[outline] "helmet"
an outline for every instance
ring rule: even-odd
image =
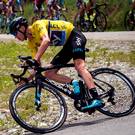
[[[28,22],[26,18],[22,17],[18,17],[14,19],[13,19],[9,26],[9,32],[14,35],[18,29],[22,26],[28,27],[26,26],[28,26]]]

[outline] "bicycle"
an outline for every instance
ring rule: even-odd
[[[78,96],[74,95],[71,89],[72,89],[69,85],[61,84],[57,84],[42,75],[42,72],[53,69],[62,68],[74,67],[74,64],[57,65],[53,67],[43,67],[36,65],[34,60],[29,56],[19,56],[20,61],[27,64],[19,66],[24,70],[20,75],[11,74],[12,78],[15,83],[19,83],[21,80],[26,81],[26,83],[20,86],[14,90],[10,97],[9,102],[9,106],[10,112],[14,120],[23,128],[32,132],[39,133],[48,133],[56,130],[61,127],[64,123],[66,119],[67,115],[67,106],[64,98],[62,93],[74,100],[74,107],[79,111],[83,113],[88,113],[90,114],[95,112],[95,109],[89,109],[85,109],[82,107],[87,105],[92,99],[86,86],[84,82],[80,78],[80,82],[81,94]],[[125,116],[131,113],[135,108],[135,88],[133,84],[127,76],[120,72],[116,70],[109,68],[100,68],[90,72],[94,80],[99,96],[104,102],[103,107],[96,109],[100,112],[106,115],[114,117],[120,117]],[[29,69],[33,69],[36,71],[35,78],[31,82],[27,82],[25,77],[26,71]]]
[[[90,10],[93,10],[93,14],[91,15],[85,11],[84,16],[81,18],[79,14],[77,15],[75,16],[77,16],[74,21],[74,23],[75,27],[84,32],[88,32],[89,31],[94,32],[96,31],[101,32],[105,31],[107,26],[107,21],[106,16],[101,10],[100,12],[100,7],[108,5],[105,3],[101,4],[96,4],[96,6],[91,8]]]
[[[127,31],[133,31],[135,27],[135,9],[131,9],[133,10],[128,10],[125,15],[124,20],[124,26]]]

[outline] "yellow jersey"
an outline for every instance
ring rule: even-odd
[[[32,40],[28,40],[28,47],[31,49],[33,58],[36,54],[39,46],[40,46],[42,39],[42,37],[47,35],[47,33],[49,37],[51,42],[50,41],[50,45],[57,46],[63,46],[67,41],[74,27],[72,23],[60,20],[52,21],[54,20],[39,20],[35,22],[30,26],[29,27],[30,30],[32,35]]]

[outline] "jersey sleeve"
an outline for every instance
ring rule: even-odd
[[[41,23],[36,23],[34,26],[35,32],[38,34],[35,36],[41,36],[38,38],[43,38],[41,37],[48,35],[48,33],[46,25],[44,23],[40,22]]]

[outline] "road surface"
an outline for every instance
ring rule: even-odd
[[[44,135],[135,135],[135,112],[133,112],[133,113],[127,116],[119,118],[114,118],[103,115],[97,117],[99,118],[93,118],[88,120],[82,121],[78,121],[71,124],[63,125],[60,129],[50,133]],[[27,133],[24,135],[38,135],[28,132],[24,132]]]
[[[98,40],[118,40],[129,41],[133,40],[131,41],[135,41],[135,31],[131,32],[124,31],[120,32],[92,32],[84,33],[84,35],[85,35],[87,39]],[[9,41],[19,41],[16,39],[11,35],[3,34],[0,34],[0,41],[6,42]]]
[[[78,121],[71,124],[63,125],[60,129],[55,131],[56,132],[49,133],[46,135],[135,135],[135,110],[133,113],[128,116],[127,116],[120,118],[114,118],[108,117],[104,115],[101,115],[95,118],[94,117],[91,119],[82,121]],[[98,40],[114,40],[131,41],[135,41],[135,32],[103,32],[97,33],[99,32],[96,32],[92,33],[85,33],[85,35],[87,39]],[[2,34],[4,35],[0,35],[0,41],[6,42],[9,41],[15,41],[19,42],[12,36],[10,35],[6,35]],[[26,131],[26,135],[34,135],[33,133],[27,132]],[[86,114],[81,114],[84,115]]]

